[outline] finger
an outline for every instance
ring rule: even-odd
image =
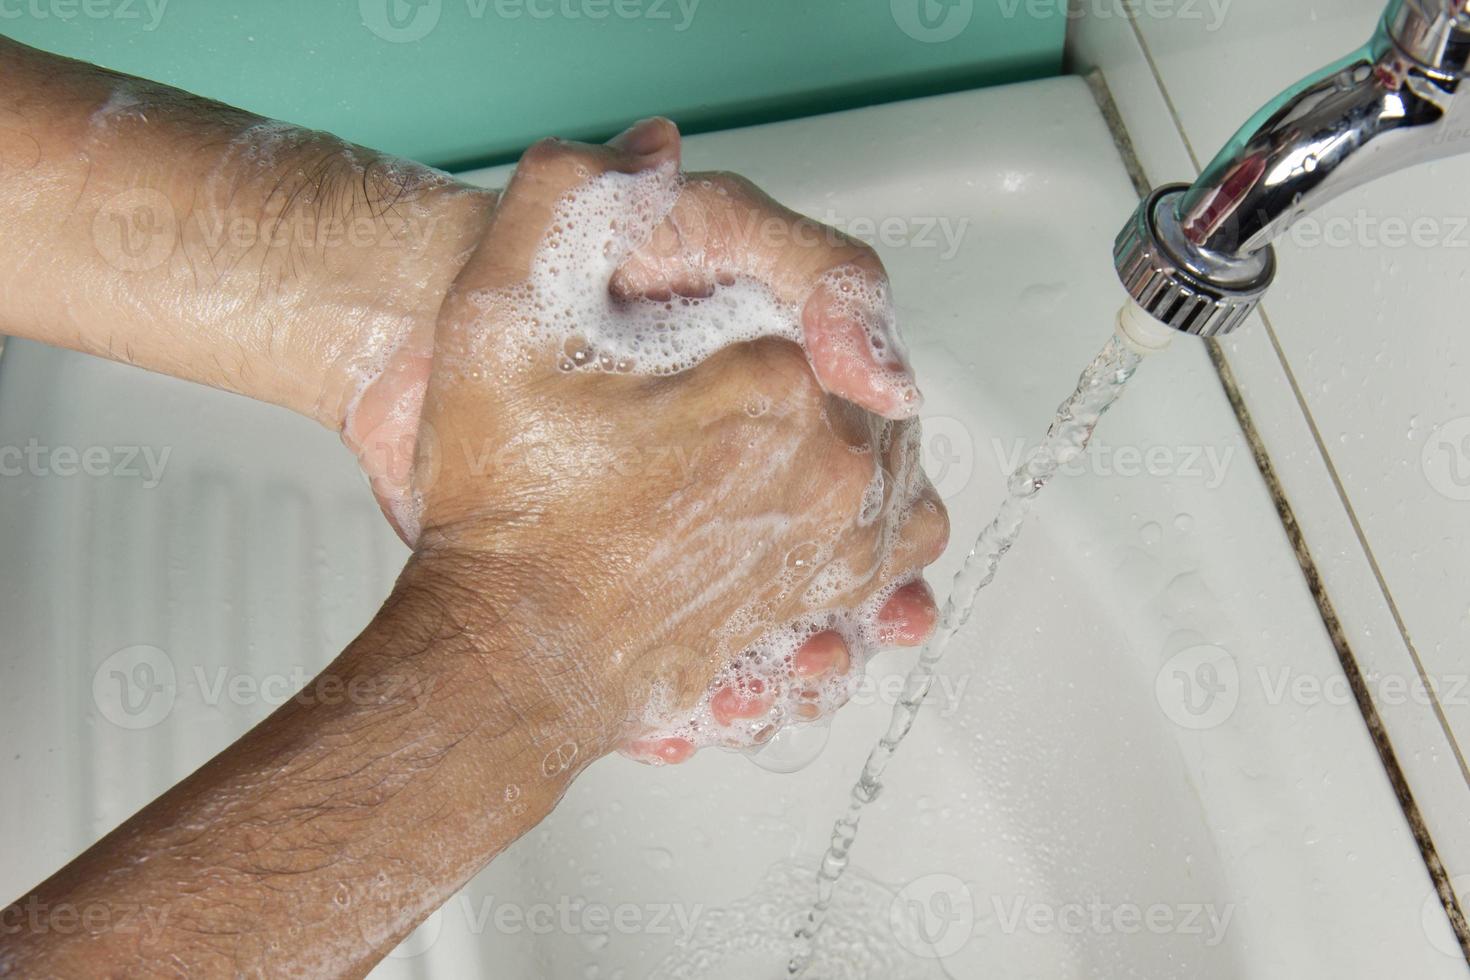
[[[727,685],[716,691],[710,701],[710,712],[720,726],[729,726],[735,721],[757,718],[767,713],[775,702],[773,696],[765,690],[765,686],[760,680],[752,680],[743,690]]]
[[[418,523],[411,497],[411,485],[422,407],[428,385],[432,361],[432,336],[426,341],[416,333],[407,339],[400,350],[394,353],[380,376],[367,386],[349,407],[342,432],[343,442],[354,452],[389,523],[407,545],[413,547],[418,533]]]
[[[639,761],[654,765],[679,764],[692,757],[695,751],[693,744],[681,737],[639,739],[629,743],[623,750],[625,754]]]
[[[901,577],[904,570],[916,571],[930,565],[942,555],[948,543],[950,528],[948,513],[936,490],[926,480],[924,488],[904,518],[890,563],[894,573],[888,581]]]
[[[655,168],[669,163],[677,167],[680,161],[681,149],[680,135],[675,123],[665,117],[653,117],[640,120],[610,140],[607,145],[631,158],[638,164],[633,170]]]
[[[847,703],[853,690],[851,684],[835,684],[829,683],[836,674],[818,679],[798,690],[794,714],[802,720],[814,720],[839,709]]]
[[[716,284],[742,275],[766,284],[781,302],[800,312],[800,325],[813,371],[826,389],[892,419],[911,417],[922,404],[893,321],[886,273],[872,247],[778,204],[747,181],[729,174],[691,175],[667,222],[625,263],[613,281],[615,292],[660,297],[670,292],[696,296]]]
[[[816,284],[802,311],[802,332],[814,373],[826,389],[889,419],[907,419],[918,414],[923,401],[901,345],[888,298],[886,278],[852,265],[828,271]]]
[[[813,720],[821,716],[822,681],[847,673],[851,666],[850,652],[841,636],[834,631],[824,631],[811,637],[798,649],[793,661],[794,672],[803,683],[797,692],[794,711],[797,717],[804,720]]]
[[[932,633],[937,622],[938,612],[933,594],[926,582],[919,580],[901,587],[893,593],[878,613],[879,636],[881,643],[902,646],[916,646],[922,644]]]
[[[491,233],[486,236],[494,248],[481,250],[470,262],[477,267],[473,280],[488,287],[509,286],[524,280],[555,219],[557,209],[566,194],[585,182],[606,172],[634,173],[666,166],[677,167],[680,155],[680,137],[676,126],[665,118],[654,118],[638,122],[603,146],[552,139],[540,140],[525,151],[497,205]]]
[[[846,644],[840,635],[832,631],[824,631],[816,634],[802,644],[794,656],[794,671],[799,678],[812,679],[846,672],[850,665],[850,657]]]
[[[589,179],[610,171],[637,172],[650,167],[674,169],[679,155],[678,129],[668,120],[656,119],[639,123],[604,146],[545,140],[528,149],[492,212],[490,228],[457,277],[440,312],[432,347],[435,366],[423,403],[432,417],[474,419],[472,404],[485,396],[481,386],[461,384],[466,373],[479,379],[486,364],[486,334],[534,317],[534,310],[516,289],[529,278],[536,256],[542,251],[567,193]],[[460,431],[451,425],[441,432],[445,446],[468,445],[480,437],[473,431]],[[409,495],[418,494],[426,512],[438,512],[445,502],[435,496],[435,488],[415,485]],[[416,482],[426,462],[424,446],[417,446],[414,469]],[[502,353],[502,366],[513,362]]]

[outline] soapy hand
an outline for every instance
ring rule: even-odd
[[[514,591],[514,614],[496,626],[519,630],[546,697],[591,700],[604,724],[586,737],[649,761],[680,762],[701,745],[756,745],[785,723],[809,720],[842,703],[865,658],[881,643],[916,644],[932,629],[936,609],[919,571],[938,556],[947,538],[946,514],[918,464],[918,394],[893,327],[885,274],[872,250],[781,208],[737,177],[678,175],[679,137],[671,122],[651,119],[602,147],[546,141],[528,151],[492,214],[488,231],[451,289],[433,332],[410,337],[360,401],[344,432],[371,472],[386,513],[419,554],[473,590]]]
[[[851,674],[878,642],[915,642],[933,626],[934,606],[918,575],[944,544],[945,515],[916,465],[916,395],[895,340],[882,270],[870,251],[779,208],[733,177],[679,178],[677,132],[661,120],[636,127],[608,147],[538,145],[501,199],[436,172],[0,39],[0,115],[28,153],[0,185],[4,230],[0,331],[93,353],[284,405],[341,431],[360,457],[386,513],[416,551],[378,615],[306,689],[9,908],[39,914],[39,925],[5,935],[0,960],[22,975],[183,974],[362,975],[506,846],[548,814],[586,762],[619,746],[649,761],[678,761],[702,744],[747,744],[840,702]],[[114,923],[141,908],[156,926],[145,941]],[[148,263],[137,263],[130,231],[140,216],[151,231]],[[61,919],[78,908],[113,911],[98,922]]]

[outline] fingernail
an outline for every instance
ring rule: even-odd
[[[822,675],[834,670],[845,671],[849,664],[846,646],[840,637],[833,633],[822,633],[807,641],[795,658],[795,671],[800,676],[809,678]]]
[[[655,155],[667,144],[666,134],[667,130],[660,117],[650,117],[639,121],[609,141],[610,145],[636,156],[644,157]]]
[[[925,583],[918,581],[905,586],[896,591],[878,612],[879,638],[882,643],[908,646],[920,644],[931,635],[936,625],[937,613],[932,594]]]
[[[737,720],[755,718],[765,713],[770,707],[770,698],[763,696],[764,692],[753,684],[749,697],[744,697],[732,687],[723,687],[712,696],[710,703],[711,713],[718,724],[727,726]]]
[[[655,750],[655,755],[666,764],[678,764],[688,760],[694,753],[694,746],[685,739],[677,738],[667,738],[660,741]]]
[[[642,739],[632,742],[626,747],[625,752],[640,761],[651,764],[678,764],[688,760],[694,753],[694,746],[687,740],[675,737],[658,739]]]
[[[894,385],[895,407],[888,417],[898,420],[908,419],[917,416],[922,409],[924,402],[924,398],[911,372],[902,376]]]
[[[874,309],[869,312],[864,326],[875,366],[885,381],[891,384],[900,409],[907,418],[917,413],[923,402],[923,397],[918,387],[916,374],[908,357],[906,347],[898,331],[891,309],[887,311]]]

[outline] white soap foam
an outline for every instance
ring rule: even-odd
[[[711,642],[718,650],[731,637],[763,629],[759,638],[719,672],[692,712],[679,715],[666,701],[650,704],[642,719],[652,733],[624,753],[652,765],[664,762],[654,749],[659,740],[681,739],[697,749],[712,746],[743,750],[762,744],[783,727],[812,723],[838,709],[851,695],[867,663],[883,644],[877,613],[897,589],[915,579],[894,566],[894,554],[907,518],[921,500],[925,483],[919,460],[919,431],[917,423],[884,423],[878,443],[890,461],[890,476],[879,484],[890,491],[881,508],[895,517],[883,524],[873,566],[855,570],[848,561],[831,558],[836,538],[807,542],[789,551],[781,577],[782,596],[800,591],[801,603],[811,612],[773,627],[763,608],[748,607],[730,620]],[[814,679],[797,674],[795,657],[803,644],[822,631],[837,632],[847,647],[851,666],[847,672]],[[715,710],[716,699],[730,697],[721,690],[733,692],[740,708],[769,701],[769,706],[757,715],[722,722]],[[869,583],[885,583],[854,609],[831,609],[831,605]],[[872,506],[865,493],[863,510]],[[875,471],[884,469],[875,459]]]
[[[561,370],[593,370],[665,376],[687,370],[725,347],[763,337],[780,337],[804,346],[800,305],[781,301],[764,282],[739,274],[715,285],[708,296],[677,296],[664,300],[618,298],[607,288],[620,268],[653,238],[654,232],[672,213],[687,183],[671,164],[632,174],[609,172],[592,177],[561,199],[524,285],[513,290],[489,290],[470,295],[487,309],[512,310],[519,316],[518,330],[490,332],[477,339],[476,352],[513,342],[533,361],[554,350]],[[903,355],[887,283],[845,266],[827,274],[819,285],[828,285],[836,309],[864,326],[872,355],[893,372],[892,386],[913,388],[902,366]]]
[[[484,312],[483,326],[465,337],[468,362],[458,367],[473,375],[495,361],[535,369],[669,375],[688,370],[725,347],[763,337],[783,338],[804,347],[800,304],[784,302],[763,282],[737,275],[713,285],[707,295],[659,299],[618,297],[610,287],[617,273],[672,215],[686,182],[672,165],[632,174],[610,172],[591,177],[559,200],[524,283],[470,293],[468,299]],[[672,691],[651,699],[642,718],[653,739],[681,738],[695,747],[747,748],[763,743],[780,727],[830,713],[846,701],[880,640],[877,613],[896,589],[910,581],[891,561],[903,524],[923,488],[916,423],[872,419],[871,445],[854,448],[871,458],[874,473],[851,525],[877,537],[873,564],[862,569],[832,558],[836,540],[851,528],[833,528],[828,540],[813,540],[789,553],[777,582],[782,598],[797,597],[804,614],[779,622],[766,603],[742,608],[709,643],[713,654],[736,654],[716,677],[691,714],[672,703]],[[828,290],[838,312],[863,326],[871,357],[907,379],[886,284],[856,269],[841,268],[817,285]],[[803,642],[830,629],[847,644],[852,667],[844,674],[815,679],[797,676],[794,659]],[[769,699],[771,706],[757,717],[718,721],[713,703],[733,692],[741,707]],[[757,420],[773,410],[770,400],[755,398],[745,408]],[[832,610],[832,604],[857,593],[867,596],[858,608]],[[630,756],[657,763],[656,753],[629,749]],[[739,640],[757,634],[756,643],[740,651]]]
[[[559,222],[538,255],[529,283],[508,297],[498,290],[471,296],[487,305],[503,301],[520,314],[522,328],[513,335],[526,360],[535,363],[552,350],[559,370],[610,371],[651,375],[670,375],[692,368],[719,350],[741,342],[772,336],[801,343],[797,310],[779,301],[766,285],[744,277],[718,287],[708,297],[674,297],[665,301],[617,298],[606,288],[614,272],[651,232],[641,216],[648,211],[640,205],[632,236],[604,210],[616,206],[622,196],[602,187],[603,192]],[[507,334],[477,338],[481,344],[503,344]]]

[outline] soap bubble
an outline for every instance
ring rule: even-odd
[[[764,745],[745,753],[752,763],[765,770],[780,773],[793,773],[805,768],[818,758],[827,745],[830,735],[830,719],[824,718],[812,722],[788,726],[778,730]]]

